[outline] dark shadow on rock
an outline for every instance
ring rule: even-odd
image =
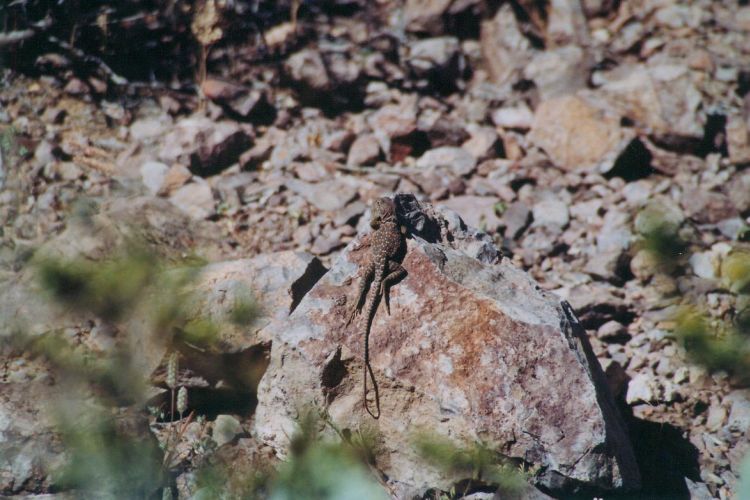
[[[698,450],[682,434],[682,430],[670,424],[643,420],[630,415],[627,419],[630,435],[641,475],[642,490],[631,493],[605,496],[604,499],[621,500],[637,499],[642,500],[690,500],[690,495],[685,478],[701,483]]]

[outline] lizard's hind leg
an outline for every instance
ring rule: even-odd
[[[367,266],[364,274],[361,279],[359,285],[357,302],[352,307],[351,312],[346,322],[346,326],[350,325],[356,315],[360,313],[364,305],[367,294],[367,292],[375,274],[375,265],[372,263]]]
[[[381,297],[383,297],[387,314],[390,315],[389,293],[390,287],[393,283],[397,282],[407,275],[407,271],[402,267],[404,266],[392,261],[389,264],[389,271],[390,271],[381,283],[379,293]]]

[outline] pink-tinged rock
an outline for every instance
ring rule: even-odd
[[[374,165],[381,155],[379,142],[374,135],[369,134],[365,134],[356,138],[350,147],[347,160],[347,165],[351,167]]]
[[[730,162],[739,164],[750,163],[750,128],[747,121],[740,116],[732,115],[728,117],[726,126],[727,144]]]
[[[522,271],[500,257],[489,236],[466,228],[454,213],[441,214],[428,206],[419,206],[413,196],[401,195],[396,200],[400,217],[412,235],[403,264],[409,275],[390,289],[390,317],[381,305],[375,316],[369,340],[371,365],[379,387],[381,415],[376,422],[365,412],[362,403],[364,341],[360,330],[362,317],[347,327],[347,317],[357,294],[358,277],[369,258],[370,235],[365,235],[353,241],[326,275],[310,291],[287,320],[266,332],[273,341],[270,365],[259,386],[253,435],[285,456],[301,407],[322,407],[338,429],[348,429],[376,426],[383,446],[374,461],[395,498],[408,498],[423,494],[428,487],[447,489],[466,476],[445,474],[421,460],[410,443],[416,432],[427,430],[461,444],[489,442],[502,453],[542,467],[534,482],[563,489],[572,481],[603,488],[638,487],[639,475],[633,452],[602,371],[570,306],[542,289]]]
[[[168,169],[159,187],[158,194],[163,195],[167,195],[184,185],[192,178],[192,175],[185,165],[175,164]]]
[[[408,101],[398,105],[388,105],[384,106],[370,116],[368,120],[369,125],[376,134],[385,136],[392,139],[406,136],[414,131],[417,126],[417,116],[415,102]]]
[[[467,129],[470,134],[470,138],[461,145],[461,148],[469,152],[475,158],[479,161],[495,156],[495,147],[499,139],[497,132],[493,127],[479,126],[475,124],[468,124]]]
[[[169,164],[177,162],[189,166],[194,173],[204,176],[213,174],[237,161],[242,153],[251,146],[252,138],[252,130],[249,126],[227,121],[216,122],[204,116],[195,115],[178,121],[170,132],[164,137],[162,147],[159,154],[161,160]]]
[[[449,7],[453,0],[407,0],[404,9],[403,17],[405,25],[408,31],[415,32],[425,32],[433,34],[440,34],[443,30],[443,16]]]
[[[580,0],[553,0],[549,1],[548,22],[546,28],[546,37],[547,41],[550,46],[560,46],[570,44],[582,46],[586,46],[588,39],[588,28],[582,5]]]
[[[577,96],[565,96],[542,102],[536,111],[529,138],[532,143],[544,150],[556,165],[567,171],[584,171],[599,168],[603,171],[609,170],[618,156],[632,139],[634,135],[621,127],[619,117],[604,110]]]

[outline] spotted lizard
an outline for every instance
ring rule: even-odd
[[[364,383],[363,404],[367,412],[375,419],[379,418],[380,408],[378,388],[369,359],[369,333],[380,298],[384,299],[387,313],[390,315],[388,292],[390,285],[404,277],[407,273],[398,260],[405,248],[405,240],[403,228],[398,223],[394,200],[382,196],[372,203],[370,224],[373,229],[370,239],[370,258],[360,282],[357,302],[353,307],[347,322],[347,326],[351,323],[355,316],[361,312],[367,298],[365,310],[365,321],[361,326],[361,333],[364,338]],[[376,409],[374,414],[367,403],[367,386],[368,374],[374,387]]]

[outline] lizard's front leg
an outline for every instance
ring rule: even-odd
[[[388,266],[389,272],[382,281],[380,287],[379,294],[383,297],[387,314],[390,315],[389,294],[389,290],[391,285],[406,276],[407,272],[400,263],[389,261]]]
[[[346,326],[350,325],[355,316],[360,313],[365,301],[367,289],[369,287],[375,273],[375,265],[372,261],[367,267],[360,281],[358,292],[358,297],[357,301],[353,306],[350,314],[346,323]]]

